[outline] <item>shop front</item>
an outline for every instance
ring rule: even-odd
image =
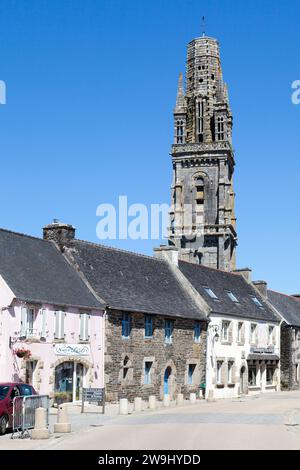
[[[270,348],[251,348],[251,351],[247,358],[248,376],[248,393],[253,394],[263,392],[280,391],[279,355],[274,354],[274,349],[269,347]]]

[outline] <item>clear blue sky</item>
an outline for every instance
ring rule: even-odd
[[[7,104],[0,107],[1,202],[0,211],[0,227],[40,236],[42,226],[55,217],[76,226],[78,238],[96,241],[96,207],[103,202],[116,203],[119,194],[126,194],[130,203],[169,203],[171,177],[170,146],[172,142],[172,111],[175,99],[178,73],[185,68],[186,43],[200,34],[201,15],[207,16],[207,34],[219,38],[224,78],[228,84],[234,119],[234,143],[236,158],[235,184],[239,242],[238,266],[252,266],[254,279],[265,279],[273,289],[293,293],[300,292],[299,206],[300,172],[299,137],[300,107],[291,104],[291,82],[300,78],[299,61],[299,31],[300,3],[296,1],[269,1],[123,0],[0,0],[1,79],[7,83]],[[109,244],[136,251],[151,253],[156,241],[119,241]]]

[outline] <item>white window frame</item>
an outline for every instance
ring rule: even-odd
[[[257,329],[257,324],[253,323],[251,323],[250,326],[250,341],[253,345],[254,344],[256,343]],[[252,328],[253,327],[255,328]]]
[[[242,342],[243,331],[244,323],[242,322],[238,322],[237,329],[237,342],[240,343]]]
[[[227,380],[229,384],[232,384],[233,382],[233,373],[234,361],[228,361],[227,374]]]
[[[221,332],[222,336],[222,341],[226,342],[229,341],[229,337],[230,321],[226,320],[222,320],[222,328]],[[225,337],[225,333],[226,331],[226,335]],[[225,327],[226,324],[226,329]]]

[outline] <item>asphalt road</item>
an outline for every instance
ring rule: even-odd
[[[209,403],[202,401],[197,404],[145,412],[123,416],[114,415],[102,417],[101,415],[85,417],[76,414],[72,415],[72,421],[74,432],[68,435],[60,436],[53,436],[47,441],[16,440],[12,441],[6,436],[0,439],[0,449],[22,448],[27,449],[57,449],[129,450],[160,449],[164,450],[183,449],[193,450],[214,449],[300,449],[300,392],[281,392],[234,400],[226,400]]]

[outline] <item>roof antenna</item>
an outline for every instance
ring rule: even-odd
[[[202,16],[201,27],[202,33],[202,37],[206,36],[205,35],[205,18],[206,17]]]

